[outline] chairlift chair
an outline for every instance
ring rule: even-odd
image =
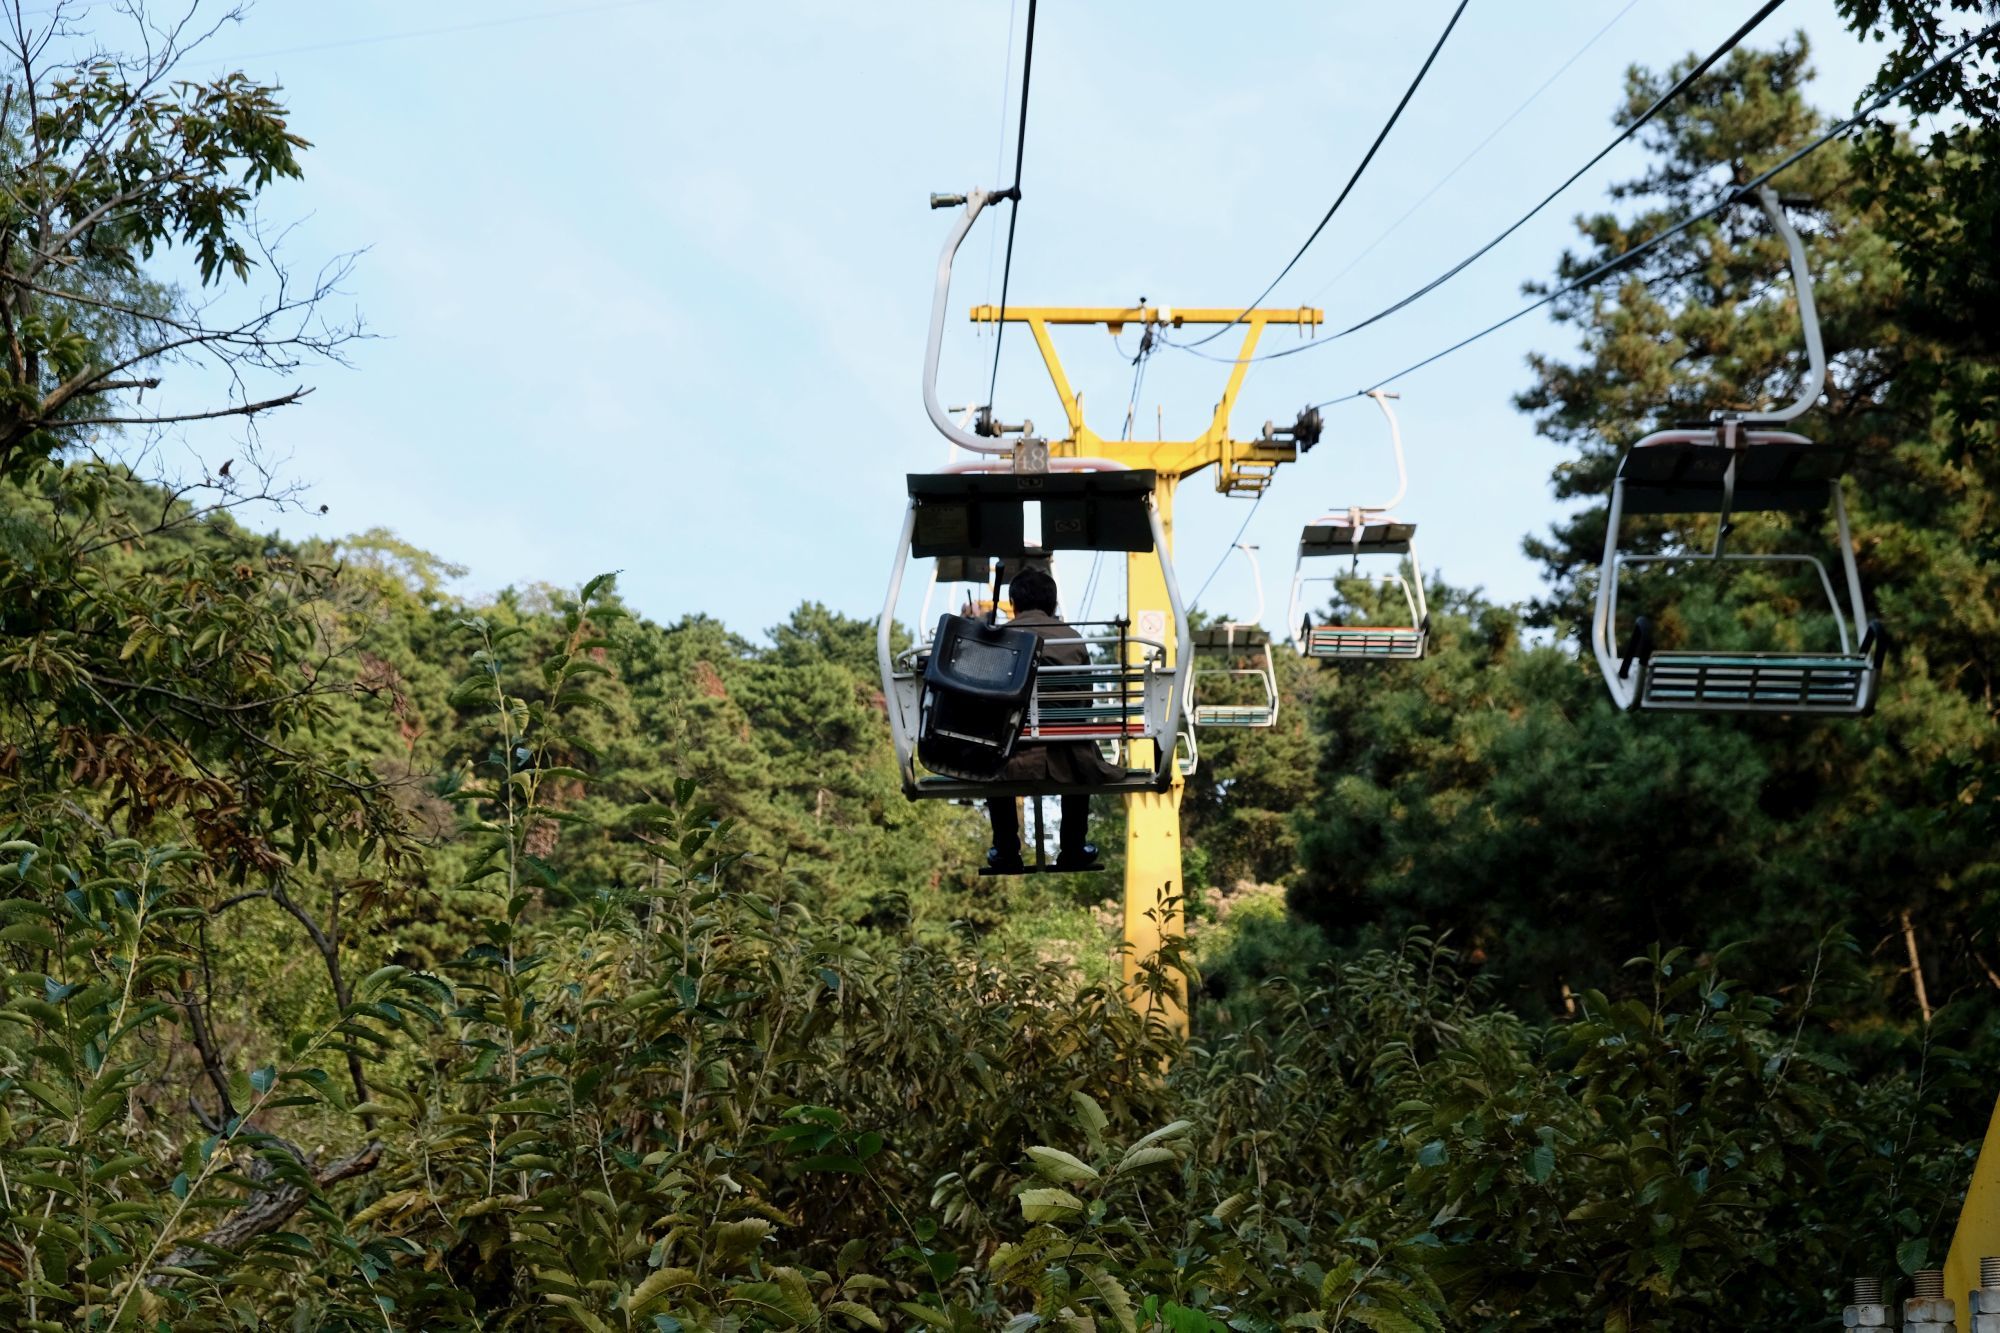
[[[1188,715],[1194,728],[1266,729],[1276,725],[1280,707],[1270,634],[1262,627],[1265,605],[1261,575],[1252,546],[1237,542],[1233,549],[1246,557],[1257,593],[1257,608],[1250,621],[1224,621],[1190,632],[1194,657],[1189,675]],[[1227,695],[1230,682],[1255,681],[1260,699],[1248,703],[1215,697],[1219,687]]]
[[[904,793],[913,800],[1165,791],[1171,782],[1192,654],[1184,611],[1153,498],[1154,473],[1129,469],[1099,470],[1088,460],[1054,460],[1047,473],[1016,473],[1001,461],[963,463],[943,473],[908,475],[909,500],[877,637],[878,661]],[[1061,550],[1151,553],[1160,564],[1178,637],[1174,645],[1134,633],[1124,620],[1072,625],[1094,658],[1084,666],[1040,665],[1025,698],[1014,746],[1094,742],[1114,748],[1123,776],[1101,783],[1024,782],[937,772],[921,764],[918,745],[938,683],[931,641],[895,655],[891,641],[897,604],[909,559],[1037,559]],[[1040,542],[1031,545],[1030,505],[1038,506]],[[1136,764],[1135,742],[1151,741],[1150,752]]]
[[[1429,625],[1427,601],[1414,544],[1416,525],[1398,519],[1393,512],[1407,491],[1407,476],[1399,425],[1387,400],[1399,396],[1378,390],[1369,392],[1389,422],[1399,488],[1387,503],[1379,506],[1354,506],[1324,515],[1303,528],[1291,592],[1288,622],[1297,627],[1296,650],[1304,657],[1336,661],[1417,660],[1426,654]],[[1399,590],[1407,612],[1407,624],[1327,623],[1315,621],[1305,603],[1307,586],[1330,585],[1330,592],[1357,582],[1378,584]],[[1361,573],[1362,558],[1393,557],[1395,564],[1388,572]],[[1347,573],[1311,573],[1317,562],[1345,558],[1349,564]],[[1401,569],[1407,558],[1408,575]]]
[[[1773,192],[1761,186],[1757,197],[1788,249],[1810,366],[1801,395],[1788,406],[1764,412],[1716,411],[1708,426],[1659,430],[1639,440],[1622,459],[1612,487],[1592,631],[1593,652],[1616,705],[1627,710],[1721,713],[1867,714],[1874,706],[1886,645],[1881,628],[1868,617],[1840,480],[1851,460],[1851,449],[1780,429],[1818,401],[1827,367],[1803,245]],[[1621,646],[1616,645],[1620,575],[1627,567],[1703,561],[1806,566],[1813,571],[1834,623],[1838,650],[1815,652],[1656,649],[1649,617],[1637,615]],[[1832,509],[1848,606],[1843,610],[1824,562],[1810,554],[1728,552],[1733,516],[1746,512],[1819,513]],[[1626,514],[1716,514],[1716,543],[1708,553],[1638,554],[1619,550],[1621,523]]]

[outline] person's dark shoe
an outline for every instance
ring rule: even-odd
[[[987,870],[993,874],[1025,874],[1026,868],[1018,849],[1004,852],[999,848],[989,848],[987,855]]]
[[[1055,870],[1067,872],[1088,871],[1102,869],[1098,849],[1095,844],[1085,843],[1079,848],[1063,848],[1055,863]]]

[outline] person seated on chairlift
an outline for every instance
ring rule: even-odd
[[[1015,574],[1010,585],[1014,614],[1008,626],[1031,631],[1041,640],[1036,659],[1044,666],[1087,666],[1090,651],[1075,629],[1056,617],[1059,590],[1051,573],[1031,566]],[[1105,762],[1094,741],[1072,741],[1018,746],[999,776],[1002,781],[1077,785],[1103,783],[1123,775]],[[1082,792],[1061,796],[1060,850],[1056,864],[1058,870],[1091,868],[1097,864],[1097,848],[1087,841],[1090,796]],[[994,843],[988,855],[989,865],[1002,872],[1021,871],[1020,810],[1014,797],[991,798],[988,803]]]

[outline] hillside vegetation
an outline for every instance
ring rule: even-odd
[[[466,598],[456,568],[379,530],[328,544],[259,535],[264,504],[298,501],[246,460],[173,484],[143,467],[145,439],[188,423],[149,415],[142,393],[193,343],[253,379],[337,353],[342,338],[254,242],[255,195],[306,157],[273,88],[145,78],[162,56],[49,70],[16,53],[38,97],[0,144],[0,524],[0,1326],[27,1329],[1067,1330],[1078,1333],[1809,1327],[1836,1316],[1845,1279],[1941,1259],[2000,1069],[2000,741],[1993,695],[1999,608],[1992,84],[1954,69],[1909,95],[1939,128],[1833,144],[1794,168],[1835,374],[1811,429],[1860,446],[1850,494],[1861,564],[1893,643],[1877,713],[1832,723],[1618,715],[1579,644],[1617,453],[1652,426],[1785,394],[1799,363],[1781,247],[1752,208],[1730,211],[1556,308],[1580,336],[1576,359],[1538,358],[1519,403],[1547,436],[1570,519],[1530,541],[1549,594],[1526,608],[1438,584],[1429,660],[1333,671],[1283,659],[1284,726],[1210,741],[1186,795],[1188,936],[1142,964],[1143,993],[1192,980],[1195,1034],[1184,1042],[1132,1010],[1117,986],[1111,876],[980,881],[981,813],[900,795],[867,625],[810,602],[754,640],[698,613],[665,625],[631,613],[611,580]],[[1730,57],[1645,133],[1652,159],[1555,269],[1567,281],[1817,134],[1802,40]],[[1818,630],[1807,586],[1764,575],[1705,585],[1662,612],[1661,639],[1802,645]],[[1929,9],[1846,0],[1856,26],[1889,26],[1892,81],[1943,48]],[[259,294],[296,317],[209,328],[209,296]],[[216,406],[277,435],[296,396],[277,391]],[[1732,539],[1750,550],[1830,536],[1757,517]],[[201,290],[180,292],[148,270],[157,249],[192,252]],[[1636,70],[1619,115],[1636,115],[1679,73]],[[1702,547],[1703,525],[1653,524],[1651,548]]]

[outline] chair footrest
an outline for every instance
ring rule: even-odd
[[[1307,630],[1306,656],[1324,659],[1379,659],[1418,658],[1423,655],[1424,634],[1415,627],[1385,626],[1317,626]]]
[[[1159,792],[1167,789],[1168,780],[1147,770],[1126,770],[1124,778],[1098,783],[1073,784],[1046,782],[993,780],[984,782],[934,776],[921,777],[905,792],[916,799],[988,799],[1020,796],[1119,795],[1140,792]]]
[[[1858,712],[1865,708],[1873,663],[1867,656],[1842,654],[1655,653],[1645,666],[1637,704],[1642,708],[1725,711],[1742,710]]]
[[[1255,728],[1271,726],[1274,719],[1272,711],[1268,706],[1250,705],[1199,705],[1193,711],[1193,723],[1201,727],[1234,727]]]
[[[1105,864],[1100,861],[1082,865],[1065,866],[1059,863],[1025,864],[1017,868],[1011,867],[1003,869],[990,866],[979,868],[978,875],[983,878],[996,877],[1010,877],[1043,874],[1095,873],[1105,870]]]

